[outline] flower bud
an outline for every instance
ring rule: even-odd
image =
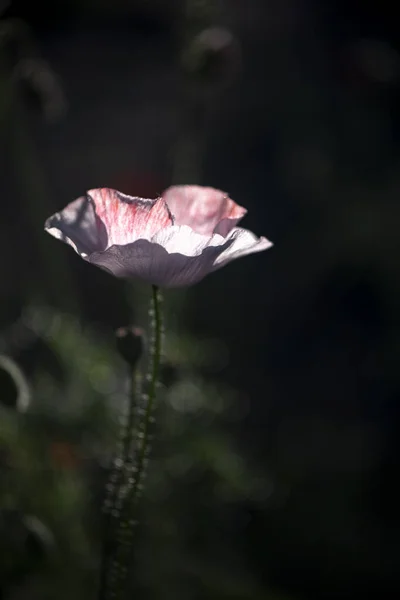
[[[183,58],[184,67],[190,76],[195,79],[200,83],[208,87],[221,87],[229,84],[236,75],[239,70],[241,62],[241,58],[240,47],[238,41],[230,31],[226,29],[217,27],[211,27],[203,30],[195,36],[187,48]]]
[[[116,332],[116,342],[118,351],[121,356],[128,364],[132,368],[134,368],[140,359],[143,349],[143,345],[144,333],[142,329],[132,326],[118,328]]]

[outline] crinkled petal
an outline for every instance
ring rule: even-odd
[[[54,237],[72,246],[77,253],[85,257],[93,252],[105,249],[107,244],[107,234],[103,224],[96,215],[92,203],[88,202],[87,197],[81,197],[71,203],[63,210],[48,218],[45,224],[45,230]]]
[[[46,221],[45,228],[51,235],[69,244],[86,260],[106,270],[117,277],[136,278],[165,287],[189,286],[199,281],[209,273],[242,256],[264,250],[273,245],[267,238],[258,238],[249,231],[233,226],[247,212],[218,190],[196,186],[175,186],[166,191],[177,214],[177,224],[173,225],[173,218],[164,198],[153,200],[131,197],[107,188],[92,190]]]
[[[217,233],[225,237],[234,228],[238,222],[247,212],[244,208],[235,203],[226,193],[211,187],[205,187],[194,185],[184,185],[182,186],[173,186],[164,191],[162,195],[172,214],[176,225],[188,225],[197,233],[205,235],[210,235]]]
[[[105,226],[108,238],[107,246],[128,244],[139,239],[149,239],[158,231],[173,224],[172,216],[163,198],[147,199],[129,196],[115,190],[107,188],[91,189],[87,194],[89,199],[93,202],[96,214]]]
[[[248,230],[241,228],[234,228],[227,237],[225,241],[231,241],[231,243],[216,259],[214,265],[214,270],[215,270],[236,259],[247,255],[269,249],[274,244],[264,237],[258,237]]]
[[[165,287],[173,287],[188,286],[198,282],[213,270],[216,259],[233,241],[224,239],[219,235],[208,237],[197,234],[188,227],[173,226],[161,231],[150,241],[146,240],[140,240],[123,246],[115,245],[102,252],[97,252],[88,257],[89,261],[119,277],[126,278],[138,278],[153,284]]]

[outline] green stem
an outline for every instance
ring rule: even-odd
[[[132,501],[135,501],[140,490],[141,484],[145,469],[145,462],[149,447],[149,437],[150,427],[155,401],[161,361],[162,329],[161,304],[161,294],[158,287],[154,285],[152,287],[152,308],[150,360],[148,379],[149,383],[148,395],[144,397],[144,417],[138,433],[138,440],[136,470],[136,480],[132,495]]]
[[[148,393],[142,393],[142,405],[135,424],[135,402],[136,394],[135,377],[132,378],[131,397],[124,434],[121,443],[119,455],[121,459],[119,465],[121,470],[116,469],[114,473],[115,479],[110,482],[115,485],[110,491],[107,520],[107,526],[102,561],[99,600],[115,599],[122,598],[125,594],[130,552],[135,522],[134,517],[134,507],[142,487],[142,482],[144,475],[150,440],[150,431],[160,369],[162,337],[161,296],[158,286],[152,286],[151,325],[149,358],[149,371],[145,381],[149,383]],[[132,455],[133,439],[137,437],[136,449]]]

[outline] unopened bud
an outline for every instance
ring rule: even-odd
[[[134,368],[138,362],[142,354],[143,348],[143,339],[144,333],[142,329],[132,326],[127,327],[121,327],[116,332],[116,341],[118,352],[130,367]]]
[[[241,63],[241,55],[239,43],[232,33],[227,29],[216,27],[210,27],[197,34],[187,48],[183,58],[185,70],[198,82],[208,87],[220,87],[230,83],[239,70]]]

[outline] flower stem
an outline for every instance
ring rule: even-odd
[[[120,461],[112,474],[110,496],[112,506],[108,505],[109,512],[101,573],[99,600],[118,599],[123,597],[126,593],[127,576],[135,522],[135,505],[143,486],[142,482],[145,474],[146,461],[149,451],[151,425],[161,361],[162,329],[161,304],[161,294],[157,286],[152,286],[152,303],[150,311],[150,340],[148,374],[145,380],[145,389],[141,396],[141,402],[135,419],[136,390],[135,379],[133,375],[129,409],[119,451]],[[135,441],[135,448],[132,447]]]
[[[162,331],[161,300],[161,293],[158,287],[154,285],[152,287],[152,308],[150,312],[151,318],[150,358],[149,369],[147,379],[149,383],[148,395],[143,396],[144,415],[139,427],[138,436],[137,456],[136,467],[136,484],[132,496],[132,502],[136,499],[141,487],[145,469],[145,464],[149,449],[150,435],[150,428],[155,401],[161,361]]]

